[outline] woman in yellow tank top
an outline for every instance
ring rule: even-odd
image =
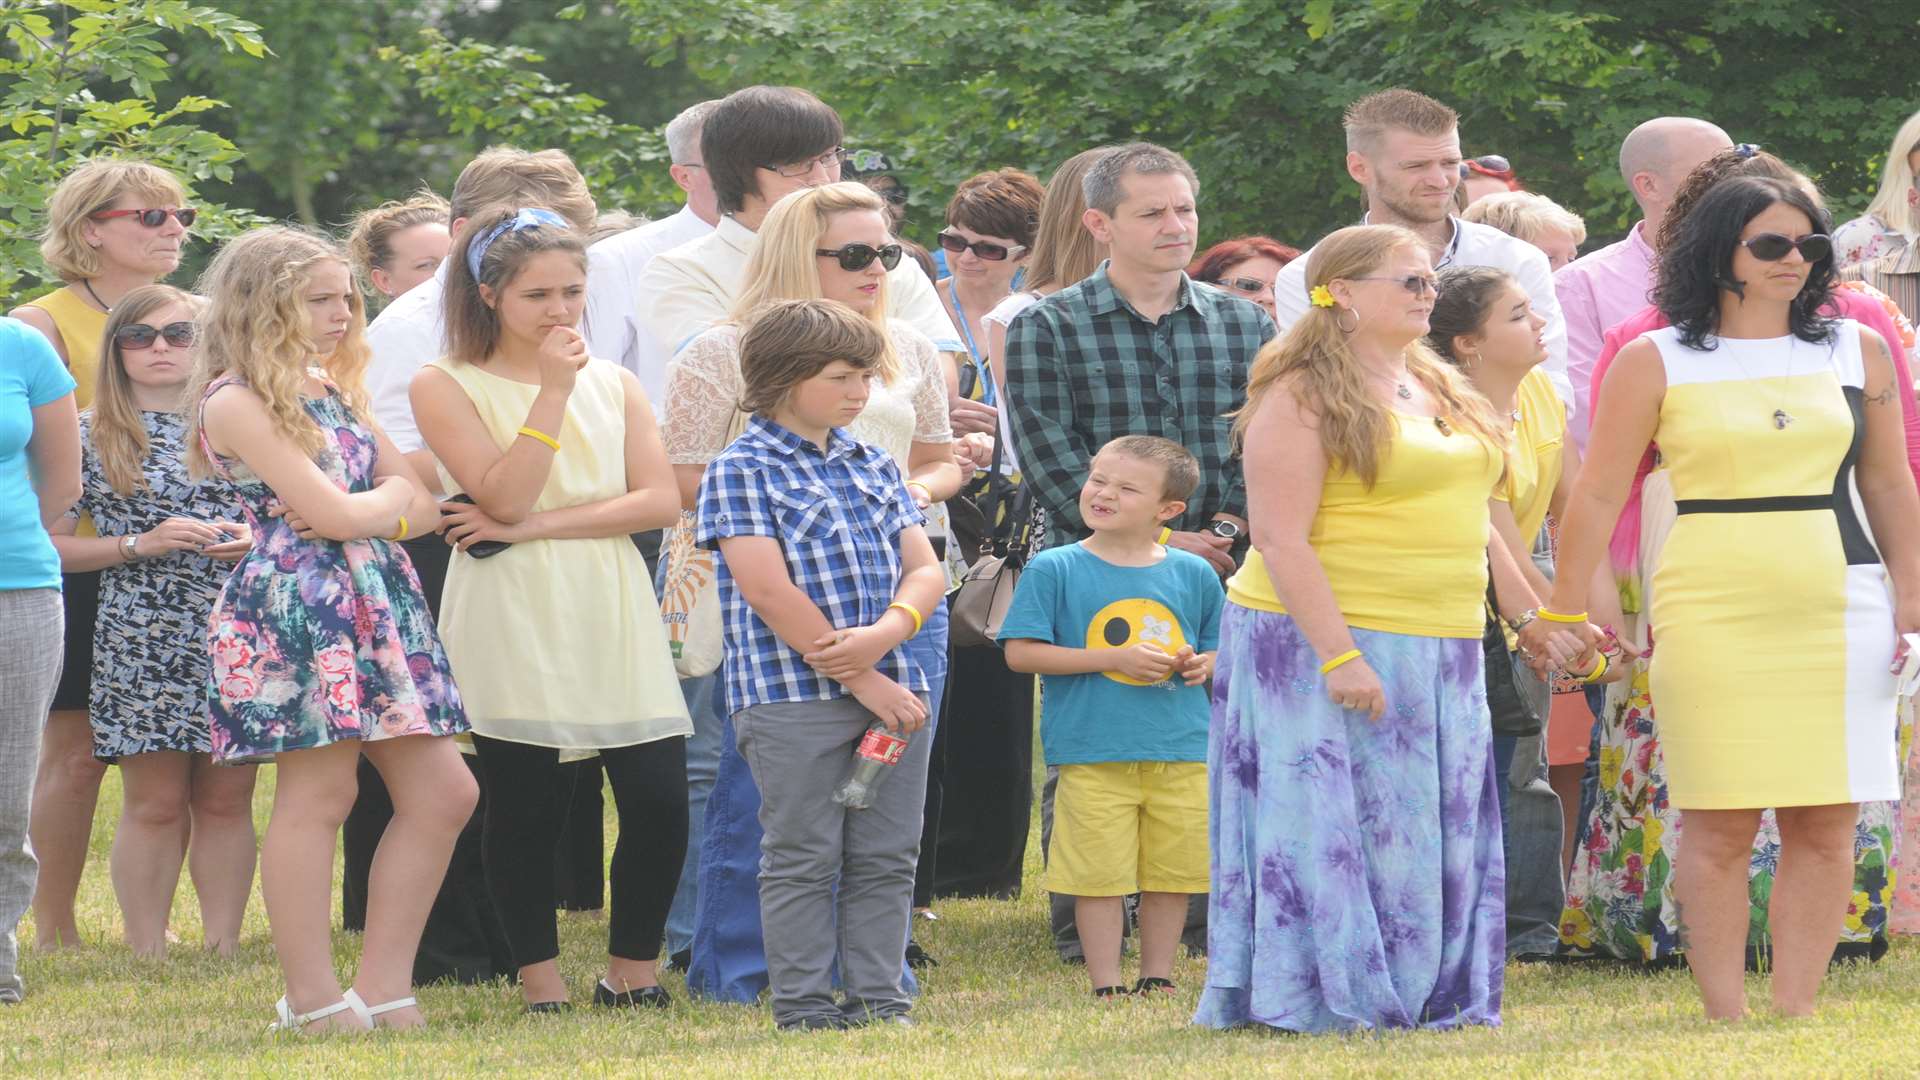
[[[1506,546],[1490,542],[1488,499],[1503,472],[1504,433],[1483,396],[1422,344],[1435,291],[1430,252],[1418,235],[1392,226],[1360,226],[1334,232],[1308,255],[1313,307],[1256,360],[1236,433],[1243,438],[1254,551],[1230,583],[1216,677],[1210,759],[1214,839],[1208,982],[1195,1021],[1220,1028],[1256,1023],[1298,1032],[1498,1024],[1504,954],[1503,870],[1481,653],[1489,561],[1505,595],[1529,595]],[[1571,661],[1584,643],[1535,624],[1522,639],[1536,653]]]
[[[56,186],[47,203],[48,220],[39,246],[44,262],[66,285],[9,312],[47,337],[76,380],[76,403],[84,410],[93,400],[108,310],[130,291],[159,282],[178,267],[187,230],[194,217],[180,182],[167,170],[142,162],[100,159],[79,165]],[[66,615],[66,646],[61,679],[43,743],[33,796],[31,839],[41,867],[34,902],[37,947],[44,949],[79,943],[74,912],[103,766],[92,758],[92,734],[87,714],[99,571],[61,575]],[[81,535],[92,535],[91,523],[83,518]]]

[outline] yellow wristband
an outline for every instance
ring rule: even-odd
[[[896,601],[888,604],[888,610],[898,609],[908,614],[913,620],[914,628],[910,638],[917,635],[923,627],[924,617],[918,610],[911,605],[901,601]]]
[[[1340,655],[1322,664],[1320,669],[1322,674],[1326,674],[1362,656],[1362,651],[1356,648]]]
[[[1536,612],[1538,618],[1551,622],[1574,625],[1588,623],[1590,615],[1586,612],[1570,615],[1553,612],[1542,606]]]
[[[926,498],[929,502],[933,501],[930,489],[926,484],[916,480],[909,480],[904,485],[909,489],[918,489]]]
[[[400,542],[406,540],[409,534],[410,529],[407,517],[403,514],[398,517],[398,530],[396,535],[389,539],[393,542]]]
[[[1155,543],[1162,545],[1166,545],[1173,531],[1170,527],[1163,527]]]
[[[1590,684],[1596,682],[1606,674],[1609,667],[1609,663],[1605,653],[1600,653],[1595,670],[1584,677],[1583,681]]]
[[[527,426],[517,428],[517,434],[527,436],[550,447],[555,452],[559,451],[560,443],[554,437]]]

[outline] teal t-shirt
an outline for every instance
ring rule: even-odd
[[[60,560],[42,523],[26,447],[33,436],[32,410],[74,392],[76,384],[49,341],[32,327],[13,318],[0,318],[0,591],[61,587]]]
[[[1161,562],[1148,567],[1117,567],[1075,543],[1042,551],[1027,564],[1000,631],[999,640],[1030,639],[1068,648],[1125,648],[1147,639],[1171,654],[1190,643],[1197,653],[1217,649],[1219,622],[1226,595],[1218,576],[1204,558],[1176,549],[1167,549]],[[1205,762],[1211,709],[1205,686],[1187,686],[1178,674],[1156,685],[1143,685],[1114,672],[1043,677],[1042,741],[1046,765],[1126,761]]]

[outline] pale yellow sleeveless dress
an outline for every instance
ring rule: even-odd
[[[447,574],[440,615],[440,634],[475,732],[492,738],[571,751],[621,747],[692,734],[691,722],[674,671],[648,568],[629,536],[525,541],[485,560],[455,553]],[[557,437],[561,445],[534,513],[599,501],[626,493],[624,392],[616,365],[594,358],[580,372]],[[443,358],[430,362],[459,383],[503,452],[524,423],[539,387],[490,374],[484,367]]]

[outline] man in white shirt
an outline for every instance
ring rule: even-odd
[[[606,238],[590,247],[587,302],[581,330],[592,354],[620,364],[638,377],[657,415],[664,415],[665,368],[671,352],[642,318],[639,292],[642,273],[656,255],[710,234],[720,215],[699,149],[704,119],[719,103],[716,98],[682,110],[665,128],[665,139],[671,159],[670,175],[686,195],[686,204],[673,215]]]
[[[756,231],[774,203],[794,191],[839,181],[841,173],[843,127],[836,112],[807,91],[792,87],[752,86],[727,96],[708,114],[701,135],[702,159],[722,216],[710,235],[655,256],[640,278],[641,317],[675,353],[692,338],[728,316],[757,241]],[[963,352],[965,348],[930,281],[913,259],[903,259],[889,274],[889,315],[915,325],[941,351]]]
[[[1543,366],[1571,411],[1576,400],[1567,373],[1566,329],[1546,256],[1536,248],[1488,226],[1463,221],[1452,214],[1462,160],[1455,111],[1423,94],[1396,88],[1375,93],[1353,103],[1345,113],[1348,175],[1365,190],[1369,209],[1366,224],[1398,225],[1421,235],[1431,250],[1435,270],[1453,266],[1488,266],[1510,273],[1529,297],[1534,310],[1547,320],[1544,335],[1549,355]],[[1275,284],[1276,323],[1282,335],[1309,308],[1306,274],[1311,250],[1281,270]]]
[[[372,357],[365,379],[375,419],[426,482],[434,484],[438,469],[414,422],[409,395],[410,382],[417,369],[445,352],[443,301],[448,263],[445,259],[433,277],[393,300],[369,326],[366,333]],[[493,205],[536,206],[554,210],[582,233],[591,228],[598,210],[583,178],[567,154],[551,149],[531,153],[511,147],[492,147],[482,153],[462,170],[451,195],[450,217],[456,245],[449,258],[459,257],[462,226],[474,214]]]

